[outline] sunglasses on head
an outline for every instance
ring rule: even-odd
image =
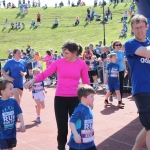
[[[121,44],[117,44],[114,46],[121,46]]]

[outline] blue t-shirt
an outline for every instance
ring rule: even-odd
[[[125,51],[129,66],[131,70],[132,89],[132,93],[133,95],[136,94],[143,92],[150,92],[150,59],[148,58],[139,56],[135,54],[135,52],[138,48],[142,46],[147,47],[145,46],[150,46],[150,42],[147,38],[146,41],[147,42],[140,42],[135,39],[130,39],[132,40],[128,40],[125,44]]]
[[[4,139],[15,138],[16,138],[16,126],[17,116],[22,113],[22,111],[16,100],[12,98],[7,99],[9,100],[1,100],[0,98],[0,140]]]
[[[117,62],[116,62],[119,66],[119,72],[122,71],[124,71],[125,67],[124,69],[124,65],[123,60],[125,55],[123,51],[121,50],[117,51],[113,50],[115,51],[111,51],[111,53],[116,53],[117,55]]]
[[[111,63],[107,64],[106,69],[107,71],[108,69],[108,84],[113,84],[117,82],[119,82],[118,76],[119,70],[119,65],[116,63],[109,62]]]
[[[76,143],[74,139],[74,135],[72,133],[70,139],[68,143],[68,145],[72,148],[79,150],[84,150],[89,148],[95,145],[93,140],[94,136],[93,125],[93,116],[91,108],[86,106],[81,103],[79,103],[77,107],[75,109],[70,119],[70,122],[74,123],[76,127],[76,129],[80,136],[84,138],[82,138],[82,143]],[[88,143],[84,143],[86,142],[88,141]]]
[[[26,64],[24,60],[17,61],[13,59],[9,59],[11,60],[8,60],[5,64],[3,68],[5,71],[9,71],[11,73],[9,74],[13,79],[14,77],[14,81],[13,83],[14,87],[19,88],[23,88],[23,78],[20,74],[20,71],[25,72],[26,72]]]

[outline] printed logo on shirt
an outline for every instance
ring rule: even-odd
[[[150,64],[150,59],[148,58],[142,58],[140,59],[141,63],[146,63]]]
[[[110,72],[110,77],[118,77],[118,69],[116,68],[112,68]]]
[[[87,119],[89,120],[84,120],[84,130],[81,130],[81,134],[82,142],[84,143],[88,143],[93,141],[94,140],[94,136],[93,123],[93,119]]]
[[[14,107],[10,106],[5,107],[2,111],[2,115],[3,119],[4,130],[10,129],[14,128],[15,117],[14,112]]]

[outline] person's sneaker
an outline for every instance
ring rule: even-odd
[[[40,123],[41,122],[40,117],[37,117],[36,120],[37,123]]]
[[[109,100],[111,103],[113,101],[113,97],[114,96],[110,95]]]

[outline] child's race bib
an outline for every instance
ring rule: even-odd
[[[92,129],[90,130],[81,130],[81,133],[82,143],[88,143],[93,141],[94,139],[94,130]]]

